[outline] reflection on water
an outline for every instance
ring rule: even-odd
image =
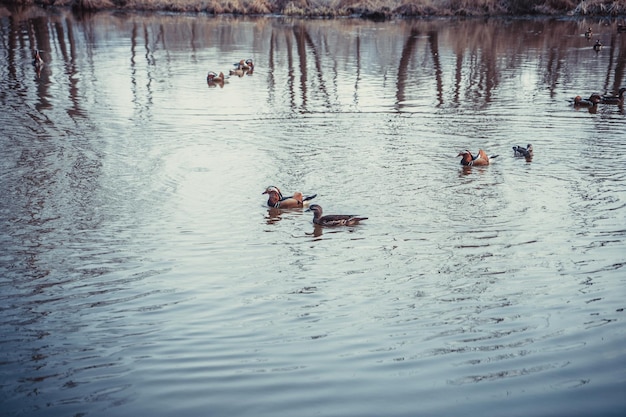
[[[2,102],[0,176],[0,343],[2,347],[0,408],[8,415],[207,415],[395,415],[621,415],[625,412],[623,339],[626,184],[623,105],[573,106],[573,97],[616,93],[624,84],[626,38],[612,21],[568,20],[432,20],[381,22],[113,13],[82,15],[28,8],[0,11]],[[267,209],[262,191],[269,184],[313,193],[328,212],[358,213],[370,219],[359,227],[321,228],[313,225],[310,211]],[[460,150],[481,148],[498,156],[489,167],[461,167],[456,156]],[[252,58],[255,71],[211,86],[207,72],[229,74],[237,61]],[[533,161],[514,157],[511,146],[533,144]],[[33,65],[34,50],[40,50],[44,66]],[[591,46],[598,38],[605,46],[596,53]]]

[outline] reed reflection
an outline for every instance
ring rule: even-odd
[[[403,104],[406,100],[406,86],[410,73],[412,58],[419,34],[418,28],[411,28],[403,47],[399,64],[398,71],[396,93],[396,104],[400,110]]]
[[[174,30],[180,19],[175,16],[162,16],[143,19],[84,15],[33,16],[23,12],[2,21],[8,51],[15,51],[22,42],[18,34],[25,31],[29,50],[42,49],[47,62],[62,58],[65,65],[68,95],[67,111],[73,117],[84,117],[85,112],[81,105],[80,82],[85,80],[84,69],[77,68],[78,45],[89,48],[90,42],[83,43],[76,37],[93,38],[99,29],[90,26],[97,22],[107,22],[122,29],[127,25],[130,33],[130,77],[138,112],[144,112],[152,105],[155,70],[166,76],[169,70],[155,60],[155,47],[167,51],[170,45],[190,44],[192,51],[209,43],[226,52],[242,42],[256,45],[267,58],[267,100],[274,105],[278,102],[296,112],[318,111],[317,107],[329,109],[342,104],[342,96],[337,90],[338,64],[354,69],[354,81],[347,104],[359,107],[360,79],[377,76],[374,67],[384,69],[394,62],[398,62],[395,72],[395,107],[397,111],[407,111],[407,102],[422,102],[429,97],[436,97],[436,106],[443,106],[448,96],[451,104],[457,106],[463,103],[481,108],[492,103],[494,89],[499,87],[503,73],[519,66],[520,58],[539,50],[538,59],[545,70],[539,72],[552,97],[561,80],[571,77],[572,66],[585,65],[587,40],[584,34],[589,22],[510,22],[499,20],[444,22],[399,22],[369,37],[368,30],[376,30],[381,24],[367,23],[372,26],[355,29],[355,22],[337,22],[320,29],[318,22],[279,20],[268,22],[260,18],[245,32],[235,35],[228,22],[220,19],[184,22],[185,30]],[[626,63],[626,43],[615,30],[594,27],[593,36],[601,38],[606,46],[597,57],[605,62],[606,74],[603,90],[615,93],[623,86]],[[39,109],[49,108],[49,82],[38,83]],[[278,74],[277,59],[287,59],[286,74]],[[16,74],[18,62],[10,57],[6,63],[10,73]],[[377,44],[398,45],[394,40],[398,38],[404,39],[400,49],[390,48],[381,49]],[[139,66],[139,44],[145,49],[146,67]],[[286,75],[286,82],[281,89],[288,98],[288,103],[279,99],[283,94],[277,83]],[[426,39],[428,48],[419,49],[420,39]],[[36,74],[45,78],[48,68]],[[454,58],[452,62],[446,59],[451,50]],[[424,88],[432,88],[432,94],[425,93]],[[448,87],[444,82],[447,78],[452,81]],[[53,52],[58,45],[58,58]],[[138,72],[145,67],[145,76]]]

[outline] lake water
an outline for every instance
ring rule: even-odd
[[[0,145],[0,407],[3,416],[485,416],[624,416],[626,410],[626,114],[623,106],[601,104],[592,109],[572,107],[572,97],[614,93],[626,83],[626,33],[617,34],[616,22],[588,20],[437,20],[383,22],[117,13],[82,15],[35,8],[0,11]],[[263,192],[269,185],[313,195],[327,214],[358,214],[370,218],[359,226],[336,229],[313,228],[311,212],[268,210]],[[254,74],[230,77],[223,86],[206,84],[207,71],[228,72],[241,58],[255,60]],[[458,151],[483,149],[498,156],[489,167],[461,168]],[[533,161],[513,157],[512,145],[534,145]],[[32,49],[40,49],[45,64],[39,73],[32,64]],[[605,45],[598,53],[591,48],[597,38]],[[582,35],[590,25],[595,33],[590,41]]]

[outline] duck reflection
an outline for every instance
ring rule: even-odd
[[[278,222],[283,219],[282,218],[283,210],[278,208],[269,208],[267,212],[266,218],[266,222],[269,226]]]
[[[601,95],[594,93],[588,99],[584,99],[580,96],[576,96],[573,101],[573,105],[576,110],[580,110],[582,108],[587,108],[589,112],[593,114],[597,113],[597,106],[601,99]]]
[[[475,173],[482,174],[486,172],[487,168],[487,166],[471,166],[461,165],[461,169],[459,172],[459,178]]]
[[[317,238],[321,237],[323,235],[323,231],[324,227],[319,225],[314,225],[314,229],[313,230],[312,235]]]
[[[317,240],[322,237],[324,233],[330,234],[335,233],[350,232],[354,232],[355,228],[334,228],[330,229],[326,227],[317,224],[313,224],[313,231],[309,233],[307,231],[306,235],[311,236]]]

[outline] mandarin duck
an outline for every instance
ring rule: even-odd
[[[268,186],[262,194],[267,194],[269,195],[267,203],[268,206],[274,208],[288,209],[293,208],[301,208],[309,204],[309,201],[316,197],[316,194],[309,196],[304,197],[301,192],[295,192],[294,195],[288,197],[284,197],[278,187],[272,186]]]
[[[316,204],[312,204],[306,211],[313,211],[314,216],[313,219],[313,223],[320,226],[334,227],[335,226],[351,226],[359,224],[360,221],[367,220],[367,217],[358,217],[355,215],[327,215],[323,216],[323,211],[322,207]]]
[[[244,60],[243,59],[238,62],[239,63],[234,64],[235,66],[244,70],[253,70],[254,68],[254,64],[252,59],[248,59]]]
[[[620,89],[617,96],[601,96],[601,98],[600,102],[604,104],[623,104],[624,102],[624,93],[626,92],[626,88],[620,88]]]
[[[522,157],[526,158],[527,161],[531,160],[533,156],[533,148],[531,144],[528,144],[526,148],[525,148],[521,146],[513,146],[514,156],[517,157]]]
[[[212,83],[222,83],[225,81],[225,77],[222,71],[218,74],[212,71],[210,71],[207,75],[207,82]]]
[[[590,26],[587,31],[585,33],[585,38],[588,40],[590,40],[592,36],[592,30]]]
[[[33,54],[33,62],[32,62],[35,67],[39,67],[43,66],[44,62],[40,55],[40,51],[36,49]]]
[[[580,96],[576,96],[574,99],[574,106],[579,107],[590,107],[595,106],[601,101],[602,97],[598,94],[593,93],[589,98],[590,99],[584,99]]]
[[[236,69],[232,70],[234,69],[229,70],[229,75],[235,75],[242,78],[246,71],[238,64],[235,65],[237,65]]]
[[[484,166],[489,165],[491,159],[495,158],[499,155],[488,156],[484,150],[480,149],[477,155],[473,156],[469,150],[462,151],[456,156],[462,156],[460,164],[466,166]]]
[[[596,40],[595,45],[594,43],[593,48],[596,52],[601,50],[602,46],[603,46],[600,40]]]

